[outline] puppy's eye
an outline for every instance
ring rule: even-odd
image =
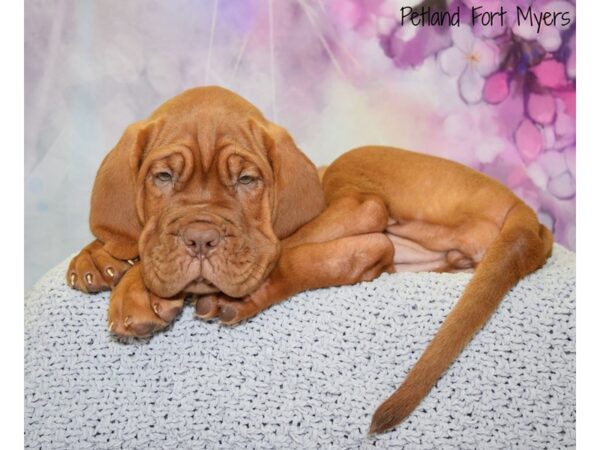
[[[244,185],[248,185],[255,181],[256,179],[257,178],[250,175],[241,175],[238,179],[238,183]]]
[[[172,181],[172,177],[171,173],[167,172],[160,172],[156,174],[155,177],[162,182],[168,182]]]

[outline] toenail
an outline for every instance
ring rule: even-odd
[[[230,306],[222,306],[221,310],[219,315],[221,320],[225,322],[229,322],[235,319],[236,315],[236,309]]]
[[[74,287],[75,285],[76,278],[76,274],[74,273],[73,272],[70,276],[70,281],[71,287]]]
[[[111,267],[107,267],[109,268],[106,268],[106,272],[111,278],[114,277],[114,271]]]
[[[208,299],[198,299],[196,303],[196,306],[195,311],[197,315],[201,317],[210,313],[213,309],[213,304],[212,300]]]
[[[153,309],[156,314],[158,315],[160,310],[160,305],[158,303],[154,303],[152,306]]]
[[[135,335],[139,337],[146,337],[150,335],[155,331],[156,331],[158,327],[154,324],[149,322],[144,322],[146,323],[140,323],[134,324],[131,328]]]
[[[129,328],[132,323],[132,321],[131,316],[126,316],[124,320],[124,326],[127,328]]]
[[[111,333],[113,330],[114,324],[115,323],[111,321],[109,324],[108,328]]]
[[[88,273],[88,274],[85,275],[86,282],[89,284],[92,284],[92,275]]]
[[[128,258],[127,263],[132,266],[136,263],[132,260],[130,259],[129,259]]]

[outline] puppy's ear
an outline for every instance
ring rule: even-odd
[[[140,166],[142,153],[146,143],[147,133],[143,122],[136,122],[128,127],[117,144],[104,159],[97,173],[92,193],[90,217],[90,227],[93,234],[104,243],[106,250],[113,256],[120,259],[130,259],[138,256],[138,240],[142,227],[136,209],[136,179]]]
[[[287,131],[276,125],[269,123],[265,133],[265,144],[274,175],[274,196],[273,229],[278,238],[282,239],[290,235],[303,225],[322,212],[325,207],[324,195],[315,165],[298,149]]]

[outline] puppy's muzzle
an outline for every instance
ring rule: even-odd
[[[188,253],[194,257],[206,257],[216,249],[222,241],[222,237],[221,233],[215,225],[211,223],[201,222],[195,222],[188,225],[182,233],[182,239]]]

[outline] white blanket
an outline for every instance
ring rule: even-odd
[[[393,431],[374,437],[366,436],[373,410],[399,385],[461,293],[470,274],[403,273],[383,276],[372,282],[302,293],[233,328],[194,318],[189,306],[170,329],[148,340],[119,341],[108,334],[106,325],[107,293],[91,296],[72,291],[63,284],[66,262],[49,272],[25,297],[25,440],[27,448],[60,448],[79,449],[130,448],[180,449],[213,448],[303,449],[316,448],[395,448],[426,449],[562,448],[575,446],[575,255],[556,245],[553,256],[543,269],[525,279],[511,291],[489,323],[475,337],[414,413]]]

